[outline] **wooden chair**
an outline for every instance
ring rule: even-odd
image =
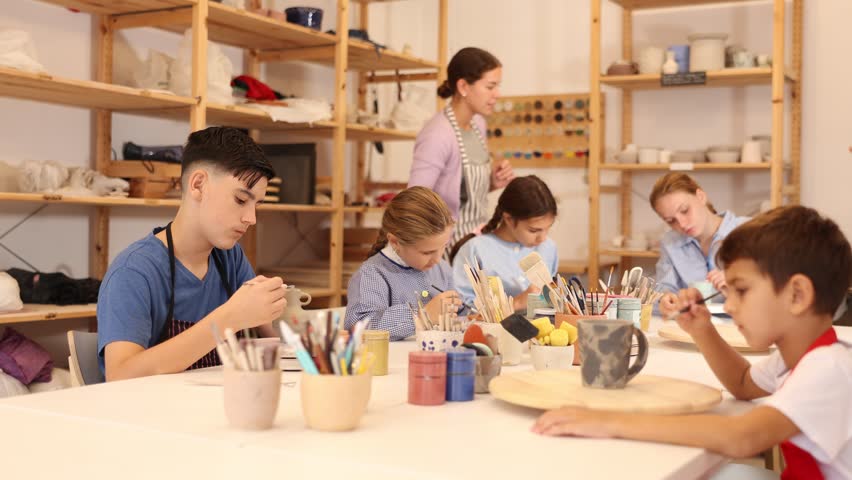
[[[98,348],[97,333],[77,331],[67,331],[67,336],[70,355],[69,356],[69,367],[72,377],[72,383],[76,386],[82,386],[103,383],[105,379],[100,369],[98,359]]]

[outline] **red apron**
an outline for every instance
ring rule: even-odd
[[[824,478],[817,462],[810,453],[793,444],[789,439],[781,443],[780,447],[783,453],[786,467],[781,476],[781,480],[823,480]],[[832,327],[813,342],[804,355],[819,347],[832,345],[837,342],[837,336],[835,331]],[[793,369],[791,369],[790,376],[793,372]]]

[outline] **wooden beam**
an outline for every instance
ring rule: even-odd
[[[447,78],[448,50],[448,21],[449,11],[448,0],[439,0],[439,13],[438,36],[438,60],[437,85],[440,86],[443,81]],[[436,109],[440,111],[444,105],[444,100],[437,96],[437,104]]]
[[[258,59],[262,62],[273,62],[304,61],[323,60],[335,57],[336,48],[334,44],[325,46],[306,47],[278,50],[266,50],[259,53]]]
[[[337,0],[337,9],[336,40],[334,52],[335,79],[334,84],[335,91],[334,98],[334,116],[335,124],[333,138],[333,150],[331,170],[332,174],[332,206],[334,210],[331,216],[329,280],[329,287],[335,292],[329,299],[331,306],[338,306],[341,302],[343,262],[344,194],[345,160],[346,154],[346,113],[347,107],[346,82],[348,63],[349,38],[348,34],[349,24],[349,0]]]
[[[589,169],[588,175],[589,187],[589,285],[597,284],[599,273],[600,209],[600,173],[599,168],[603,150],[601,143],[603,124],[602,126],[600,77],[601,61],[600,57],[601,41],[601,0],[590,0],[591,5],[590,52],[590,108]]]
[[[190,107],[190,128],[193,132],[206,128],[206,112],[208,100],[207,95],[208,35],[207,23],[208,13],[208,0],[202,0],[192,7],[192,83],[191,88],[192,96],[198,100],[196,105]]]
[[[800,204],[801,166],[802,93],[802,83],[803,15],[803,0],[793,0],[792,7],[792,73],[796,80],[791,86],[791,126],[790,131],[791,141],[790,156],[791,168],[789,182],[796,187],[796,191],[788,197],[789,204]]]
[[[89,274],[92,278],[102,279],[106,273],[109,261],[109,217],[110,209],[105,207],[98,207],[90,215],[89,227],[90,231]],[[112,83],[114,46],[114,32],[111,26],[111,17],[99,14],[95,19],[95,34],[96,56],[95,79],[100,82],[107,83]],[[112,148],[111,144],[112,112],[108,110],[97,110],[94,114],[95,132],[94,147],[95,169],[103,174],[110,163]],[[89,325],[91,329],[97,325]]]
[[[381,75],[371,74],[366,77],[366,81],[370,83],[389,83],[406,82],[429,81],[437,81],[439,74],[435,72],[432,73],[395,74],[383,74]]]
[[[773,44],[772,89],[771,95],[772,101],[772,132],[770,177],[771,181],[770,190],[770,199],[772,207],[780,206],[783,202],[782,188],[783,186],[784,162],[783,158],[784,146],[784,107],[785,93],[784,89],[785,41],[784,35],[785,31],[785,0],[775,0],[773,14]]]
[[[127,14],[119,15],[111,17],[112,29],[117,30],[145,27],[163,27],[173,25],[189,25],[192,21],[192,8],[176,8],[178,9]]]
[[[601,185],[599,188],[600,193],[613,194],[619,194],[623,191],[620,185]]]
[[[256,224],[248,229],[242,239],[241,244],[246,257],[256,273],[259,269],[257,261],[258,241],[258,225]],[[258,53],[257,50],[245,50],[243,54],[243,70],[246,74],[256,78],[261,78],[261,72],[260,63],[257,57]],[[255,142],[259,143],[261,134],[260,130],[256,129],[250,129],[248,133]]]
[[[382,190],[402,190],[408,187],[406,182],[386,182],[368,181],[364,183],[364,187],[367,191]]]
[[[371,148],[370,144],[363,141],[357,141],[356,146],[355,196],[355,202],[360,205],[365,201],[365,192],[364,183],[367,179],[369,173],[367,170],[367,150]],[[359,70],[357,85],[357,109],[368,111],[367,102],[367,87],[368,77],[365,72]],[[364,31],[369,31],[369,3],[359,3],[359,16],[360,28]],[[356,227],[362,227],[366,216],[362,213],[356,213]]]

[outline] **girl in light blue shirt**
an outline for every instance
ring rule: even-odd
[[[708,281],[719,291],[726,287],[724,273],[715,266],[715,256],[724,238],[735,228],[750,219],[746,217],[738,217],[730,212],[718,213],[708,199],[706,194],[692,177],[680,172],[672,172],[658,179],[651,192],[650,201],[652,208],[673,229],[665,234],[661,242],[660,257],[656,267],[656,278],[659,288],[667,293],[661,300],[661,307],[678,302],[675,293],[697,283]]]
[[[514,297],[514,310],[525,309],[528,295],[539,293],[539,289],[531,284],[520,267],[520,260],[533,252],[539,252],[552,278],[558,271],[558,255],[555,243],[548,237],[548,233],[555,221],[557,213],[556,201],[547,185],[538,177],[531,175],[513,179],[499,197],[498,204],[490,221],[483,227],[480,235],[471,234],[459,241],[451,254],[453,265],[453,277],[455,285],[467,305],[473,305],[474,292],[463,266],[474,258],[480,261],[487,275],[501,278],[506,294]]]

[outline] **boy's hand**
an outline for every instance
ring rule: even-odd
[[[682,329],[693,337],[707,327],[713,328],[710,320],[711,316],[709,311],[704,304],[699,304],[703,297],[700,292],[694,288],[681,290],[678,294],[678,301],[676,311],[678,314],[675,318],[678,324]],[[688,307],[690,309],[681,314],[680,311]]]
[[[610,426],[612,421],[617,414],[590,410],[581,408],[567,407],[549,411],[541,415],[534,425],[532,431],[539,434],[554,436],[564,435],[601,438],[608,438],[613,436]]]
[[[659,302],[659,310],[662,315],[663,319],[669,319],[673,317],[677,314],[678,310],[678,298],[677,294],[669,292],[662,296]]]
[[[270,277],[258,276],[243,284],[232,296],[225,305],[228,310],[229,325],[235,329],[253,328],[261,325],[268,324],[280,317],[286,304],[285,295],[286,291],[283,287],[283,280],[279,277]]]
[[[714,269],[708,273],[706,279],[712,283],[715,289],[724,293],[727,286],[726,284],[724,272],[717,269]]]

